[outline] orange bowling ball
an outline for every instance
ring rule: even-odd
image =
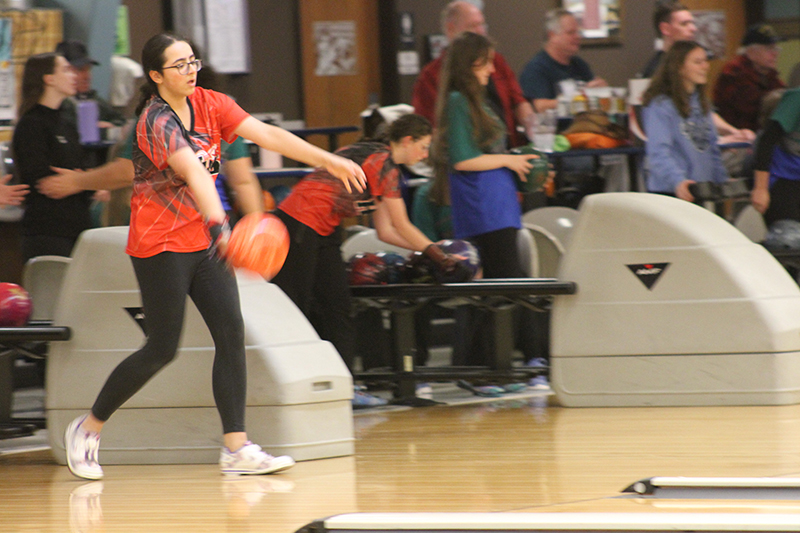
[[[288,231],[282,221],[276,215],[253,213],[243,217],[233,228],[226,252],[226,257],[232,266],[245,269],[258,274],[267,279],[274,277],[282,268],[288,253],[290,241]]]

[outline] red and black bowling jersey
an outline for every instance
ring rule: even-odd
[[[132,156],[135,172],[131,205],[131,219],[127,249],[129,255],[142,258],[149,257],[165,251],[180,252],[193,252],[209,247],[210,238],[202,216],[198,211],[194,196],[185,180],[168,166],[167,160],[175,152],[187,146],[192,149],[215,180],[219,171],[221,154],[220,141],[233,142],[237,137],[234,131],[248,115],[229,96],[197,87],[188,98],[192,114],[192,129],[188,132],[178,117],[167,103],[158,96],[153,97],[143,111],[137,124]]]
[[[315,230],[319,235],[330,235],[340,223],[341,219],[371,212],[375,209],[375,201],[382,197],[401,198],[398,166],[392,161],[389,147],[385,144],[372,142],[360,142],[336,150],[338,155],[351,159],[361,166],[367,178],[367,188],[362,194],[355,190],[349,194],[341,181],[324,170],[318,170],[305,177],[293,187],[292,192],[280,203],[280,209],[292,217]]]

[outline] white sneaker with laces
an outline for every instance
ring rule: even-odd
[[[259,446],[248,441],[240,449],[235,452],[231,452],[227,447],[223,447],[221,453],[219,462],[222,473],[226,475],[254,475],[276,473],[290,468],[295,465],[295,461],[289,456],[283,456],[273,457],[262,450]]]
[[[72,421],[67,427],[65,431],[64,443],[68,468],[76,477],[92,480],[100,480],[103,476],[103,471],[98,461],[98,454],[100,438],[100,433],[86,431],[80,427],[87,415],[83,415]]]

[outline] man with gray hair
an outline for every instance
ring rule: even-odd
[[[517,125],[527,125],[532,118],[533,109],[523,95],[514,72],[500,53],[495,51],[494,62],[495,72],[492,73],[487,88],[487,94],[490,104],[494,106],[506,125],[509,147],[519,146],[526,143],[526,139],[517,129]],[[460,1],[449,2],[442,12],[442,30],[450,42],[460,33],[469,32],[486,35],[487,28],[483,14],[479,8],[470,2]],[[418,76],[413,89],[412,104],[416,113],[422,115],[435,124],[435,108],[439,84],[439,77],[446,51],[442,55],[425,66]]]
[[[713,97],[718,114],[734,127],[749,129],[755,131],[759,129],[759,114],[763,97],[774,90],[786,87],[776,71],[777,62],[780,51],[779,44],[780,38],[771,26],[764,24],[756,24],[749,28],[743,38],[741,53],[725,64],[715,83]]]
[[[606,81],[594,75],[588,63],[577,56],[581,39],[580,27],[577,18],[567,9],[555,9],[547,12],[545,22],[546,39],[544,48],[531,59],[520,74],[520,83],[525,97],[531,101],[535,110],[539,112],[556,108],[560,82],[570,80],[585,82],[587,87],[599,87],[607,85]]]

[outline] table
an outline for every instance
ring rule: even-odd
[[[639,184],[639,171],[640,165],[645,153],[645,147],[633,145],[604,149],[573,149],[561,152],[552,152],[548,153],[549,160],[553,162],[557,182],[562,171],[564,159],[580,157],[593,157],[595,169],[599,166],[599,160],[601,156],[620,155],[624,155],[627,157],[629,174],[629,190],[633,192],[640,191]]]
[[[327,135],[329,140],[329,151],[335,151],[338,147],[338,136],[341,134],[359,131],[361,129],[357,126],[337,126],[333,127],[317,127],[287,130],[304,139],[312,135]]]
[[[371,371],[356,373],[354,377],[361,380],[388,381],[396,384],[394,403],[415,403],[415,386],[417,382],[456,379],[506,380],[523,379],[540,374],[544,369],[512,366],[513,336],[512,312],[516,303],[540,309],[547,306],[554,296],[575,294],[577,290],[576,283],[549,278],[479,279],[468,283],[372,285],[352,286],[351,292],[354,299],[389,310],[392,326],[391,371]],[[492,318],[493,358],[489,366],[459,367],[414,367],[415,341],[414,313],[428,299],[466,298],[473,305],[479,305],[489,310]]]

